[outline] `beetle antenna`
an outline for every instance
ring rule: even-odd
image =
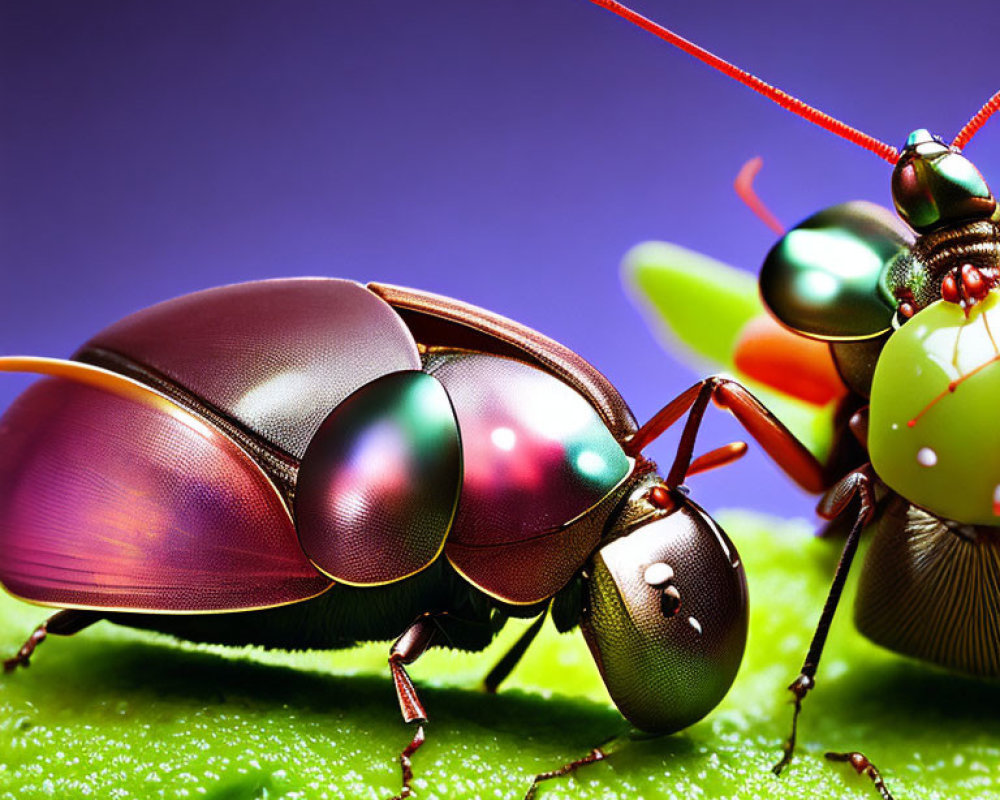
[[[817,109],[708,51],[614,0],[589,0],[594,4],[602,7],[680,49],[697,59],[770,99],[780,106],[829,131],[870,151],[893,165],[898,161],[899,153],[897,149],[878,140]]]
[[[754,179],[761,169],[763,164],[762,157],[756,156],[745,163],[734,180],[734,189],[737,195],[754,214],[773,232],[780,237],[784,235],[786,231],[783,225],[758,196],[753,187]]]
[[[993,113],[1000,109],[1000,90],[991,97],[960,131],[952,142],[952,146],[962,149],[966,146],[973,136],[978,132]]]

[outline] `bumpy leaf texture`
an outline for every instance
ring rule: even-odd
[[[863,749],[882,767],[897,798],[1000,798],[1000,685],[955,676],[880,650],[860,637],[851,626],[849,597],[834,627],[813,695],[806,702],[801,728],[801,754],[780,780],[770,773],[791,715],[785,687],[798,671],[833,570],[840,543],[813,539],[809,525],[732,512],[718,515],[744,556],[751,590],[751,630],[747,656],[730,695],[709,717],[681,734],[653,739],[634,738],[609,702],[580,635],[546,630],[498,696],[478,692],[478,681],[519,632],[513,624],[485,655],[432,652],[411,669],[431,717],[427,745],[413,758],[419,798],[521,798],[533,774],[581,756],[611,736],[611,758],[572,777],[546,783],[540,798],[727,798],[878,797],[867,782],[842,765],[826,764],[823,751]],[[102,623],[72,639],[52,638],[40,648],[30,669],[0,677],[0,799],[14,798],[390,798],[399,788],[398,754],[411,733],[401,724],[381,644],[338,653],[293,653],[199,647]],[[45,611],[4,597],[0,602],[0,647],[12,653]]]

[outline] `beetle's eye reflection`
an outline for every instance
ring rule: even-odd
[[[660,598],[660,605],[661,611],[665,617],[673,617],[678,613],[681,603],[680,591],[673,582],[675,572],[670,565],[664,562],[656,562],[646,567],[643,574],[644,581],[651,587],[662,590]]]
[[[674,616],[679,612],[681,604],[681,599],[679,590],[675,585],[671,584],[663,589],[660,600],[660,605],[661,611],[665,617],[669,618]]]
[[[646,567],[643,577],[645,582],[649,585],[655,587],[660,587],[665,585],[671,581],[674,576],[674,572],[671,566],[664,562],[656,562]]]

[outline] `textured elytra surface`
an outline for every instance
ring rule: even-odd
[[[79,352],[100,349],[128,358],[141,367],[154,370],[289,454],[299,458],[327,414],[352,392],[376,378],[394,371],[421,368],[416,346],[401,319],[386,303],[356,283],[339,279],[299,278],[250,282],[209,289],[165,301],[124,318],[94,336]]]
[[[388,798],[398,790],[397,752],[408,741],[384,665],[384,644],[336,654],[294,654],[193,647],[103,624],[75,638],[46,641],[30,670],[0,678],[0,798],[96,797],[319,798]],[[832,572],[838,545],[810,538],[809,526],[723,513],[718,517],[745,559],[751,594],[750,638],[745,662],[728,697],[706,720],[666,739],[616,739],[611,759],[572,778],[547,784],[541,798],[726,798],[877,797],[869,785],[845,767],[829,767],[821,758],[823,750],[862,747],[882,766],[897,798],[999,798],[1000,790],[1000,686],[962,678],[878,650],[855,633],[848,613],[838,616],[814,695],[807,701],[801,728],[802,754],[779,781],[769,771],[787,727],[789,711],[783,689],[797,671]],[[427,745],[414,757],[419,798],[522,798],[531,774],[582,755],[601,740],[628,730],[607,700],[581,637],[557,635],[548,628],[499,696],[487,697],[474,689],[499,652],[495,647],[482,656],[432,652],[411,669],[432,717]],[[40,611],[5,598],[0,603],[0,646],[14,648],[40,616]],[[517,635],[512,624],[503,642]]]
[[[44,603],[113,609],[201,612],[265,607],[316,596],[330,585],[302,555],[291,519],[277,493],[253,462],[227,438],[170,404],[155,408],[76,381],[57,379],[35,383],[0,419],[0,581],[15,595]]]

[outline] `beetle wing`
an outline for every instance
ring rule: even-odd
[[[445,388],[432,376],[420,371],[404,371],[383,376],[356,391],[329,414],[306,451],[299,472],[295,498],[296,525],[304,551],[321,570],[339,582],[355,585],[377,585],[399,580],[424,569],[440,554],[454,517],[462,481],[462,454],[457,421]]]
[[[0,582],[13,594],[31,602],[60,607],[168,613],[199,613],[247,610],[291,603],[320,594],[332,584],[308,562],[298,543],[288,510],[261,468],[227,436],[152,389],[117,374],[75,362],[9,358],[0,360],[0,370],[45,373],[55,376],[29,386],[0,419]]]
[[[327,414],[353,391],[382,375],[399,370],[420,369],[420,359],[413,337],[399,316],[379,297],[353,281],[318,278],[300,278],[252,282],[205,290],[163,302],[126,317],[93,337],[77,354],[76,358],[139,377],[144,383],[164,382],[183,389],[227,418],[234,420],[282,451],[299,459]]]
[[[565,585],[597,544],[607,517],[591,512],[628,479],[633,465],[594,408],[573,388],[545,371],[513,359],[483,354],[452,354],[428,365],[428,369],[446,388],[457,418],[461,437],[464,475],[458,511],[445,550],[454,567],[479,588],[506,602],[527,604],[549,597]]]
[[[384,299],[401,315],[419,343],[432,348],[460,349],[512,358],[527,362],[557,377],[574,388],[593,406],[608,428],[619,441],[634,433],[637,427],[634,417],[622,397],[609,381],[587,361],[563,345],[522,324],[470,304],[427,292],[370,282],[369,289]]]
[[[689,359],[697,370],[729,371],[753,390],[775,414],[822,462],[830,453],[837,401],[845,392],[826,343],[813,342],[792,334],[772,321],[760,298],[755,278],[748,273],[676,245],[652,241],[633,248],[623,260],[623,281],[653,329],[664,337],[671,351]]]

